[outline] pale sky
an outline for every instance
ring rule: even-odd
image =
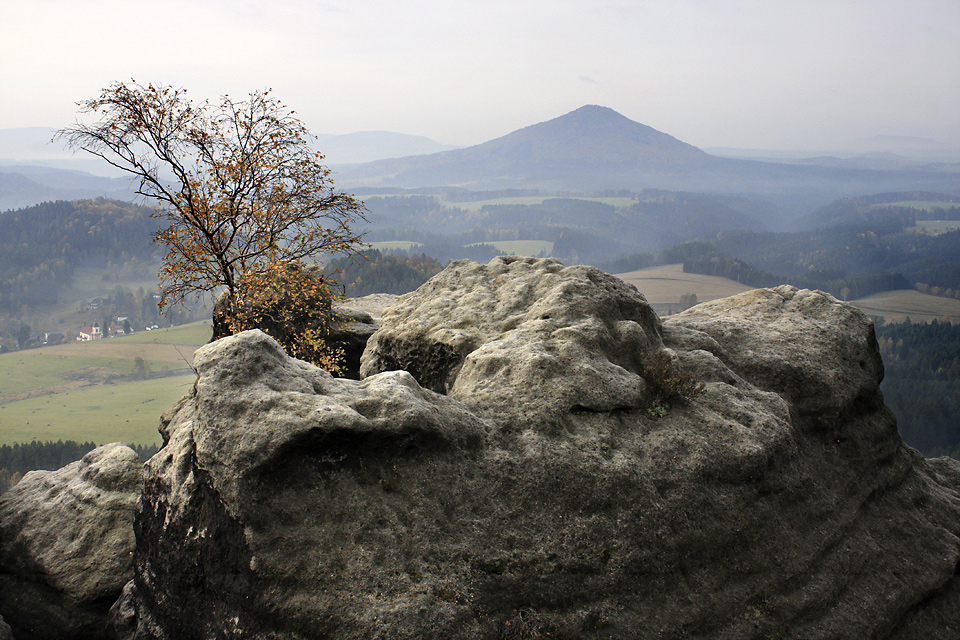
[[[77,101],[95,96],[101,88],[123,79],[185,86],[194,98],[238,97],[269,86],[317,135],[383,130],[426,136],[447,144],[471,145],[568,112],[586,104],[600,104],[699,147],[725,146],[776,149],[830,149],[838,143],[878,135],[917,136],[960,145],[960,0],[150,0],[0,0],[0,128],[37,126],[62,127],[74,122]]]

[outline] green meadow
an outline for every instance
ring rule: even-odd
[[[549,241],[535,240],[513,240],[509,241],[492,241],[480,243],[476,243],[466,246],[477,246],[483,244],[489,245],[494,247],[498,250],[511,255],[534,256],[545,255],[549,256],[553,249],[554,243]]]
[[[381,250],[397,250],[408,251],[414,247],[419,247],[423,246],[422,243],[409,241],[384,241],[380,242],[374,242],[370,243],[372,249]]]
[[[544,200],[557,199],[559,196],[526,196],[508,197],[464,202],[444,201],[440,202],[443,206],[471,211],[479,211],[483,206],[490,205],[537,205],[542,204]],[[636,203],[635,199],[628,197],[578,197],[571,199],[599,202],[617,207],[629,207]]]
[[[157,427],[160,415],[177,401],[193,384],[192,356],[196,348],[209,341],[212,323],[204,321],[166,329],[139,332],[133,335],[88,342],[77,342],[0,354],[0,443],[60,440],[92,441],[101,444],[116,441],[147,445],[160,442]]]
[[[698,303],[734,295],[753,288],[723,277],[684,273],[681,264],[654,267],[628,273],[618,274],[618,277],[636,286],[652,305],[661,310],[667,306],[677,304],[681,295],[688,293],[696,294]],[[870,316],[883,316],[886,322],[902,322],[908,317],[914,322],[928,323],[934,320],[960,322],[960,300],[924,294],[914,290],[899,290],[879,293],[850,302]]]
[[[0,404],[0,444],[12,444],[16,442],[71,440],[82,442],[92,441],[99,444],[118,441],[140,445],[159,444],[161,439],[157,429],[160,415],[188,391],[193,384],[194,376],[181,375],[164,378],[94,385],[53,394]]]

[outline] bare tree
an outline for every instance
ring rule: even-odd
[[[354,197],[334,189],[329,169],[321,164],[323,156],[309,147],[307,129],[288,108],[269,96],[269,91],[251,93],[247,100],[236,102],[225,95],[216,106],[206,102],[195,105],[186,96],[186,90],[159,85],[120,82],[102,90],[98,97],[78,103],[81,113],[97,117],[92,124],[80,122],[57,132],[70,146],[96,155],[138,179],[137,193],[156,202],[167,225],[155,234],[154,242],[167,247],[161,270],[161,305],[183,303],[188,297],[226,288],[229,330],[235,332],[256,326],[275,332],[288,351],[335,370],[338,356],[324,346],[325,324],[319,310],[329,311],[333,294],[317,269],[310,269],[304,260],[321,253],[352,252],[364,245],[350,225],[365,219],[365,207]],[[283,314],[267,306],[282,303],[296,309],[304,330],[281,329]]]
[[[361,238],[350,226],[365,217],[364,205],[353,196],[334,190],[329,169],[320,164],[324,156],[308,147],[308,132],[292,111],[269,96],[269,91],[251,93],[248,99],[237,103],[225,95],[217,106],[206,102],[196,105],[186,98],[186,90],[151,84],[116,83],[102,91],[98,97],[78,103],[82,114],[94,114],[98,119],[90,125],[79,122],[58,132],[71,146],[100,157],[139,180],[137,193],[157,202],[168,225],[157,233],[154,241],[167,247],[161,272],[162,305],[182,302],[190,295],[225,287],[233,299],[238,296],[241,276],[249,283],[278,261],[297,262],[316,254],[349,251],[361,246]]]

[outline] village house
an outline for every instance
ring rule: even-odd
[[[85,326],[80,328],[77,340],[82,341],[98,340],[102,338],[103,336],[101,329],[98,323],[96,323],[92,326]]]

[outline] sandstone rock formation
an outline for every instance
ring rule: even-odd
[[[372,294],[364,297],[343,300],[334,307],[326,341],[330,345],[342,348],[345,356],[343,376],[352,379],[359,379],[360,360],[370,336],[377,330],[383,309],[393,303],[398,296],[390,294]]]
[[[462,400],[470,409],[497,422],[504,429],[554,430],[583,414],[635,411],[651,401],[646,382],[639,375],[645,358],[661,348],[660,321],[642,295],[631,285],[588,266],[565,268],[558,260],[498,260],[487,266],[465,261],[455,263],[384,312],[380,329],[367,344],[360,375],[395,369],[409,370],[423,386]]]
[[[119,442],[94,449],[80,460],[57,471],[32,471],[14,487],[0,496],[0,612],[18,640],[69,638],[103,638],[109,609],[133,574],[132,555],[134,546],[133,523],[134,506],[139,494],[142,463],[134,450]]]
[[[116,637],[146,639],[254,638],[421,639],[566,638],[955,638],[960,632],[960,463],[946,459],[925,461],[902,443],[878,391],[883,369],[869,321],[857,310],[822,293],[778,287],[701,305],[662,323],[635,289],[590,267],[564,267],[556,261],[498,257],[488,265],[456,262],[416,292],[402,296],[384,316],[363,357],[362,381],[336,380],[315,367],[289,358],[264,333],[248,332],[205,346],[194,356],[199,375],[195,388],[161,421],[165,447],[146,464],[143,494],[136,514],[136,573],[113,608]],[[697,394],[666,393],[685,377],[702,382]]]

